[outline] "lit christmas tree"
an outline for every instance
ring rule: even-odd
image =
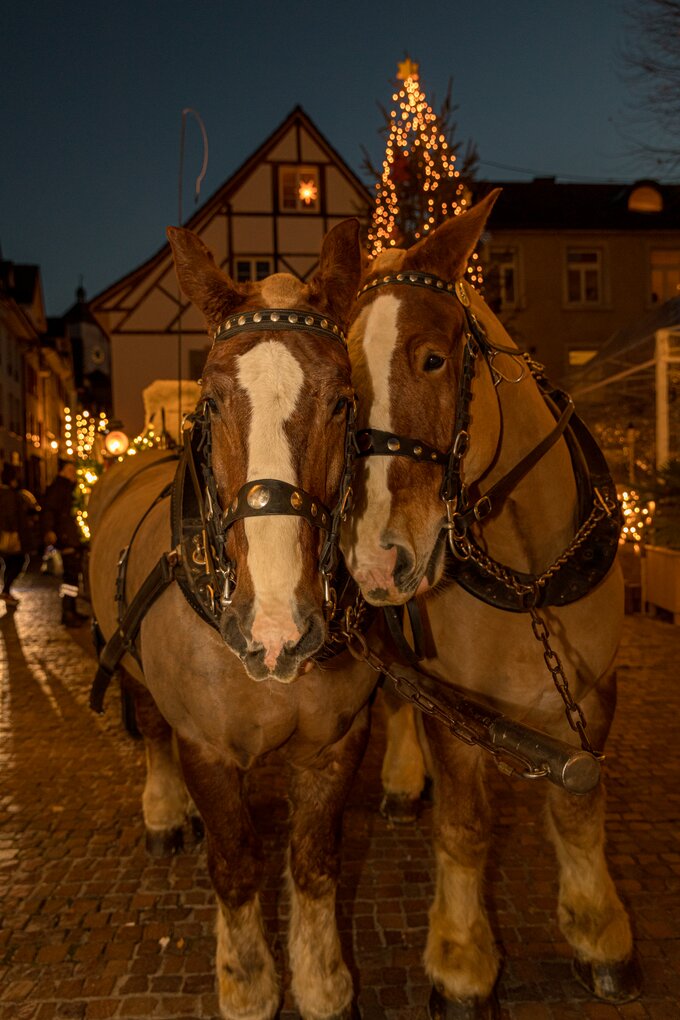
[[[452,215],[460,215],[472,201],[469,187],[477,157],[473,146],[468,145],[462,172],[456,168],[456,155],[459,145],[451,143],[455,127],[448,122],[451,114],[450,89],[439,116],[432,110],[420,85],[418,66],[408,58],[398,65],[397,79],[403,84],[397,87],[392,97],[394,105],[386,117],[388,138],[381,172],[376,171],[367,158],[364,166],[378,179],[376,185],[376,202],[368,237],[371,258],[391,247],[408,247]],[[479,289],[483,281],[482,269],[478,254],[474,252],[467,270],[470,282]]]

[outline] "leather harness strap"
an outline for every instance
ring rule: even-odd
[[[100,656],[98,668],[90,692],[90,707],[99,714],[104,714],[104,698],[110,682],[123,656],[132,649],[143,619],[148,609],[175,579],[175,573],[179,559],[176,550],[164,553],[138,590],[126,611],[115,633],[107,642]]]
[[[465,532],[473,522],[482,520],[489,515],[498,504],[507,498],[516,486],[555,444],[564,433],[575,409],[570,398],[556,424],[550,432],[501,478],[469,507],[455,515],[456,524]]]

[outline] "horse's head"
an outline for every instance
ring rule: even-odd
[[[288,683],[297,677],[305,661],[323,644],[325,630],[319,558],[340,501],[345,462],[346,431],[353,402],[349,361],[342,336],[360,275],[361,260],[357,220],[347,220],[333,228],[324,239],[318,273],[308,284],[282,272],[259,282],[236,285],[219,269],[202,241],[186,229],[168,228],[181,290],[203,314],[214,341],[203,370],[201,408],[203,427],[209,430],[212,475],[217,506],[213,509],[230,576],[216,596],[222,607],[220,629],[226,643],[240,658],[253,680],[272,678]]]
[[[368,601],[378,605],[405,602],[416,593],[436,584],[442,575],[444,559],[443,527],[447,511],[440,491],[457,430],[457,412],[462,390],[468,327],[462,298],[491,314],[471,288],[459,285],[498,192],[494,192],[471,210],[448,221],[409,250],[390,250],[369,264],[354,310],[349,341],[354,386],[359,400],[359,444],[367,458],[356,467],[354,513],[343,531],[342,547],[349,568]],[[467,478],[479,478],[492,461],[498,438],[499,410],[486,362],[472,377],[468,411],[474,428],[463,428],[471,440],[464,460]]]

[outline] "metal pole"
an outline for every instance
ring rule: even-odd
[[[183,172],[186,119],[189,114],[195,118],[201,131],[203,143],[203,159],[201,169],[195,183],[195,203],[198,203],[201,184],[206,174],[208,162],[208,141],[206,129],[199,114],[193,108],[183,108],[181,116],[180,149],[178,184],[178,226],[182,227],[183,219]],[[178,389],[178,414],[177,433],[178,441],[181,441],[182,403],[182,296],[178,285],[178,301],[179,311],[177,327],[178,343],[178,360],[177,367]]]
[[[669,457],[669,423],[668,400],[668,374],[669,330],[657,330],[655,334],[655,356],[656,366],[655,370],[656,392],[656,451],[655,462],[657,470],[667,462]]]

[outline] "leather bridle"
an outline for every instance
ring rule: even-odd
[[[204,566],[211,579],[210,587],[214,595],[213,612],[231,605],[236,582],[236,566],[226,552],[228,531],[237,521],[250,517],[281,515],[299,517],[323,534],[318,566],[321,575],[326,606],[334,606],[336,597],[332,584],[338,562],[338,546],[340,526],[350,507],[352,470],[356,449],[355,434],[355,402],[353,397],[347,403],[343,469],[338,500],[330,509],[318,498],[300,487],[279,479],[261,478],[247,480],[232,497],[227,508],[220,505],[212,460],[211,399],[203,399],[185,422],[185,450],[190,460],[188,467],[193,484],[203,527],[203,548],[194,552],[194,558]],[[213,333],[213,347],[246,332],[273,332],[297,330],[315,334],[346,346],[344,332],[330,317],[315,312],[288,308],[265,308],[234,315],[226,319]],[[204,485],[199,482],[195,460],[199,455]]]
[[[443,451],[419,439],[370,428],[357,430],[358,456],[399,456],[423,463],[435,463],[444,466],[440,495],[446,507],[447,528],[452,548],[455,553],[455,540],[465,537],[472,523],[483,520],[502,503],[519,481],[545,454],[563,434],[574,410],[571,399],[561,413],[553,429],[506,474],[473,502],[470,501],[468,488],[462,479],[462,461],[469,448],[470,407],[476,362],[481,354],[489,364],[495,354],[504,353],[517,359],[523,356],[517,349],[491,343],[486,332],[472,310],[465,280],[446,281],[433,274],[413,271],[405,271],[380,276],[367,283],[358,293],[357,300],[383,286],[407,286],[428,289],[459,301],[465,313],[464,343],[451,448]]]

